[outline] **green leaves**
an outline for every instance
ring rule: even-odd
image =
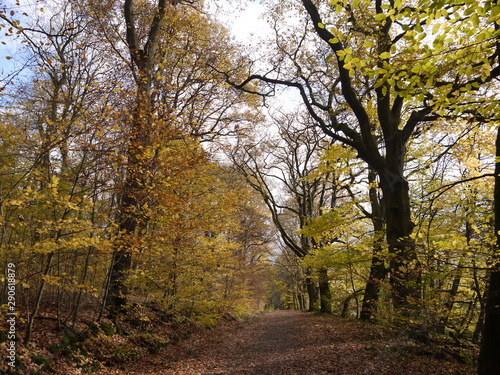
[[[386,60],[390,58],[391,55],[390,52],[384,52],[379,55],[380,59]]]
[[[475,13],[471,16],[471,20],[474,27],[478,27],[480,23],[479,15],[476,13]]]

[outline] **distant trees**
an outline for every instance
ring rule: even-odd
[[[335,210],[345,185],[352,181],[346,166],[343,170],[335,161],[325,161],[333,166],[321,170],[321,159],[329,150],[330,144],[323,134],[309,124],[307,118],[302,122],[294,115],[278,116],[273,119],[273,123],[276,128],[276,135],[261,136],[256,134],[256,139],[242,140],[231,152],[231,158],[237,169],[260,195],[268,208],[281,241],[294,254],[301,259],[307,258],[318,246],[323,246],[322,241],[302,231],[327,210]],[[318,309],[322,312],[331,312],[331,297],[327,267],[306,267],[305,280],[310,310]],[[336,241],[333,237],[328,241]]]
[[[291,116],[279,118],[275,121],[278,133],[276,137],[267,137],[256,134],[257,139],[241,143],[231,150],[231,160],[250,186],[261,196],[270,213],[274,224],[281,240],[297,257],[302,258],[309,254],[314,247],[314,243],[311,237],[300,235],[296,231],[304,227],[307,222],[321,213],[320,209],[331,196],[327,186],[321,183],[319,179],[315,181],[309,181],[305,179],[316,167],[320,153],[327,146],[320,135],[313,128],[310,132],[305,125],[299,126]],[[319,308],[320,297],[316,283],[313,278],[312,270],[307,270],[306,275],[306,283],[309,300],[309,307],[311,311]],[[329,301],[325,300],[321,308],[329,311]]]

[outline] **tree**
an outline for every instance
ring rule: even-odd
[[[273,267],[275,271],[275,281],[272,287],[270,297],[268,301],[268,306],[275,309],[291,309],[303,311],[307,310],[306,297],[307,291],[305,283],[306,277],[303,263],[300,258],[287,247],[280,243],[279,252],[273,262]]]
[[[418,137],[414,138],[409,156],[409,178],[412,189],[412,204],[416,226],[414,233],[420,252],[425,280],[422,286],[423,294],[422,305],[426,308],[428,324],[440,331],[453,330],[458,337],[470,337],[468,325],[475,320],[481,325],[483,306],[483,295],[485,272],[491,251],[492,201],[493,191],[491,181],[494,158],[494,150],[491,141],[494,133],[490,126],[482,126],[456,121],[446,121],[442,127],[434,127]]]
[[[133,0],[125,0],[123,7],[125,20],[127,48],[130,54],[131,68],[136,86],[135,99],[130,117],[129,140],[126,153],[127,167],[125,180],[122,187],[119,212],[118,227],[119,237],[116,243],[110,272],[109,293],[111,312],[115,316],[123,308],[126,303],[127,290],[125,281],[131,266],[131,243],[136,231],[142,231],[147,221],[147,217],[141,207],[145,204],[146,194],[148,186],[148,169],[152,161],[151,153],[155,151],[151,149],[155,130],[152,126],[157,121],[153,118],[152,97],[152,82],[155,69],[158,63],[157,52],[161,30],[165,21],[165,17],[168,6],[173,5],[164,0],[159,0],[142,39],[138,34],[139,26],[136,22],[136,17]]]
[[[369,170],[366,182],[360,179],[366,172],[350,148],[340,144],[332,144],[324,153],[316,171],[311,177],[323,175],[327,179],[331,180],[335,188],[335,197],[329,207],[324,207],[320,216],[313,218],[301,232],[313,237],[318,245],[315,251],[307,261],[331,269],[332,278],[337,280],[337,288],[336,295],[347,292],[348,296],[343,300],[343,308],[342,315],[346,314],[350,301],[355,299],[357,307],[357,315],[363,319],[368,320],[374,316],[378,303],[380,289],[387,273],[384,261],[385,247],[383,242],[384,230],[384,223],[376,185],[374,172]],[[358,297],[361,293],[360,282],[364,281],[366,285],[360,314]],[[371,211],[365,207],[369,200]],[[366,263],[371,264],[367,273]],[[370,220],[372,228],[368,224],[366,219]],[[340,287],[339,282],[345,284]],[[370,238],[367,243],[366,238]]]
[[[472,118],[481,120],[492,117],[497,104],[493,88],[500,73],[497,57],[499,50],[497,40],[498,4],[491,2],[467,4],[456,2],[439,3],[419,2],[415,6],[398,1],[338,1],[328,2],[302,0],[301,3],[308,17],[300,26],[287,33],[283,11],[290,9],[300,15],[295,2],[289,2],[286,8],[281,2],[274,13],[279,59],[271,60],[271,68],[264,74],[250,74],[247,79],[237,82],[228,76],[228,80],[240,89],[255,92],[248,84],[255,80],[268,84],[270,91],[260,90],[261,95],[272,94],[274,85],[281,85],[297,89],[311,117],[327,135],[354,148],[362,159],[377,173],[381,190],[386,224],[386,240],[389,247],[389,263],[394,306],[405,316],[418,314],[421,280],[421,266],[412,236],[414,225],[411,219],[409,187],[405,174],[407,147],[412,136],[426,130],[441,118]],[[428,34],[432,41],[424,39]],[[460,35],[466,29],[466,36]]]
[[[237,314],[255,309],[265,294],[267,287],[263,277],[268,271],[267,256],[268,250],[268,226],[256,203],[255,193],[231,170],[212,163],[197,141],[171,141],[161,152],[159,156],[163,166],[158,172],[158,188],[152,193],[154,202],[149,208],[154,219],[150,221],[147,232],[135,244],[135,257],[131,279],[128,283],[132,295],[152,297],[165,313],[172,315],[180,315],[213,325],[223,314],[228,312]]]
[[[4,113],[9,127],[18,127],[23,136],[19,145],[20,152],[17,164],[9,170],[19,169],[16,178],[3,188],[2,205],[7,209],[5,218],[13,224],[9,242],[16,241],[21,260],[28,260],[28,268],[20,267],[20,273],[27,272],[30,264],[34,269],[40,267],[38,276],[25,281],[24,285],[30,285],[34,291],[29,306],[25,343],[30,341],[35,319],[47,289],[57,290],[58,323],[60,327],[69,319],[70,314],[63,317],[63,302],[65,294],[76,290],[70,277],[65,277],[67,265],[74,271],[82,268],[82,275],[88,274],[88,263],[84,266],[77,261],[81,254],[86,253],[90,256],[90,250],[97,242],[89,239],[89,233],[93,232],[93,221],[90,217],[91,205],[87,195],[92,186],[89,177],[95,169],[96,156],[90,144],[98,137],[96,123],[98,116],[98,108],[102,97],[106,97],[110,92],[96,84],[103,71],[103,58],[94,53],[98,42],[85,33],[89,23],[75,9],[71,2],[53,2],[47,10],[51,17],[43,16],[43,11],[34,10],[32,14],[25,13],[21,21],[15,19],[15,10],[1,17],[11,25],[11,33],[22,39],[27,62],[22,82],[16,85],[16,90],[8,90],[8,99],[4,100]],[[74,250],[71,267],[64,261],[69,248]],[[16,214],[24,219],[13,223],[12,218]],[[24,211],[19,210],[22,203],[27,203]],[[12,205],[12,199],[21,204]],[[75,279],[79,276],[74,272]]]
[[[367,212],[362,208],[365,214],[372,221],[374,233],[373,242],[373,247],[370,271],[366,284],[360,316],[361,320],[369,320],[376,316],[376,310],[380,295],[380,288],[387,275],[387,269],[384,260],[384,244],[385,226],[383,210],[381,206],[376,185],[376,173],[372,170],[368,170],[369,197],[371,208],[371,212]]]
[[[500,342],[500,265],[499,260],[500,238],[500,126],[497,131],[496,148],[494,202],[495,232],[495,243],[492,264],[490,268],[489,283],[486,292],[486,300],[485,315],[479,359],[478,375],[488,375],[500,372],[500,360],[497,354],[497,349]]]
[[[210,140],[217,136],[235,133],[234,124],[238,123],[243,127],[248,119],[256,116],[247,110],[253,104],[241,92],[227,89],[219,78],[217,73],[208,67],[208,62],[216,62],[230,67],[233,63],[229,53],[233,49],[223,28],[207,19],[197,10],[176,1],[159,0],[156,4],[145,3],[140,10],[135,2],[131,0],[123,3],[123,23],[115,5],[89,2],[85,5],[94,16],[102,37],[111,43],[111,48],[128,68],[128,79],[133,81],[134,99],[130,109],[116,115],[128,138],[124,159],[123,181],[118,181],[119,199],[117,235],[109,281],[109,303],[113,316],[126,304],[126,278],[132,264],[131,242],[140,235],[151,220],[149,207],[154,203],[149,197],[157,182],[151,172],[157,168],[159,150],[171,140],[182,139],[188,135]],[[125,86],[115,88],[127,95],[130,90]],[[123,56],[121,51],[125,47],[130,56]],[[125,46],[119,44],[120,40],[125,41]],[[182,13],[176,6],[183,7]]]
[[[73,2],[61,1],[42,7],[36,5],[18,20],[16,11],[0,12],[2,19],[10,24],[5,30],[12,38],[21,37],[28,53],[15,56],[20,59],[26,56],[27,70],[12,89],[3,91],[1,112],[4,119],[2,126],[0,181],[0,210],[2,230],[0,245],[2,261],[16,261],[20,281],[25,293],[20,293],[28,322],[25,342],[30,340],[38,311],[52,304],[56,306],[59,329],[77,321],[79,312],[89,302],[100,320],[106,309],[97,307],[101,300],[114,302],[111,313],[116,316],[123,306],[128,288],[133,292],[148,290],[139,286],[149,283],[157,269],[142,256],[155,245],[169,247],[159,238],[152,240],[150,236],[178,231],[177,238],[165,236],[192,250],[185,252],[184,265],[197,262],[207,249],[213,249],[210,267],[203,268],[204,282],[192,272],[186,274],[186,284],[195,283],[218,312],[255,303],[267,292],[263,277],[267,272],[265,243],[252,244],[239,226],[236,211],[250,212],[254,206],[236,207],[228,201],[245,199],[243,195],[220,188],[231,179],[208,162],[209,157],[200,144],[220,136],[236,134],[260,116],[251,97],[226,85],[218,73],[207,66],[208,60],[230,66],[240,57],[232,57],[233,48],[224,29],[204,16],[190,3],[183,12],[165,2],[163,17],[157,14],[158,7],[147,4],[139,11],[128,8],[128,21],[122,19],[122,4],[115,2]],[[151,56],[141,58],[128,50],[126,22],[137,27],[129,36],[131,44],[135,32],[137,53],[149,51]],[[219,222],[208,224],[213,203],[218,207]],[[156,22],[161,22],[157,38],[147,34]],[[199,232],[200,227],[219,235],[215,239]],[[194,309],[202,310],[203,296],[199,295]],[[251,283],[254,292],[245,293],[243,287]],[[148,282],[136,276],[143,270]],[[217,184],[218,194],[208,194]],[[263,220],[254,212],[255,221]],[[228,231],[229,222],[236,229]],[[107,264],[113,253],[111,268]]]

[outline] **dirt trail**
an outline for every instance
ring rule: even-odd
[[[189,349],[190,356],[169,364],[165,364],[151,373],[162,375],[280,375],[318,375],[325,374],[354,375],[432,375],[449,374],[464,375],[475,374],[475,368],[460,362],[453,356],[436,355],[436,348],[430,349],[400,338],[384,338],[374,331],[372,326],[366,326],[357,321],[351,321],[325,316],[320,316],[294,311],[275,311],[250,321],[228,331],[212,331],[213,335],[202,338]]]
[[[293,311],[276,311],[246,320],[229,322],[211,330],[196,330],[187,338],[168,346],[156,355],[144,356],[140,360],[123,362],[120,368],[112,367],[104,368],[95,375],[282,375],[321,375],[325,374],[348,375],[441,375],[447,374],[464,375],[476,374],[475,367],[459,360],[459,356],[453,353],[458,349],[445,347],[435,344],[431,346],[415,343],[401,336],[394,337],[386,334],[375,326],[357,321]],[[471,358],[478,353],[464,353]]]
[[[309,357],[308,350],[318,351],[310,346],[316,346],[315,342],[304,342],[305,337],[309,336],[304,325],[304,313],[288,311],[277,311],[268,314],[263,318],[238,330],[237,334],[217,343],[215,347],[202,355],[182,362],[172,374],[252,374],[258,375],[273,374],[308,374],[308,361],[300,360],[304,357]]]

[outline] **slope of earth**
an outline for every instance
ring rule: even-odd
[[[401,337],[388,337],[377,332],[373,326],[329,316],[314,315],[302,312],[290,311],[275,311],[252,319],[244,323],[193,334],[191,338],[176,346],[164,349],[156,356],[129,363],[123,370],[101,370],[97,374],[176,375],[221,375],[225,374],[244,375],[298,375],[343,374],[348,375],[447,374],[466,375],[475,373],[475,368],[461,360],[452,350],[439,346],[422,345]]]

